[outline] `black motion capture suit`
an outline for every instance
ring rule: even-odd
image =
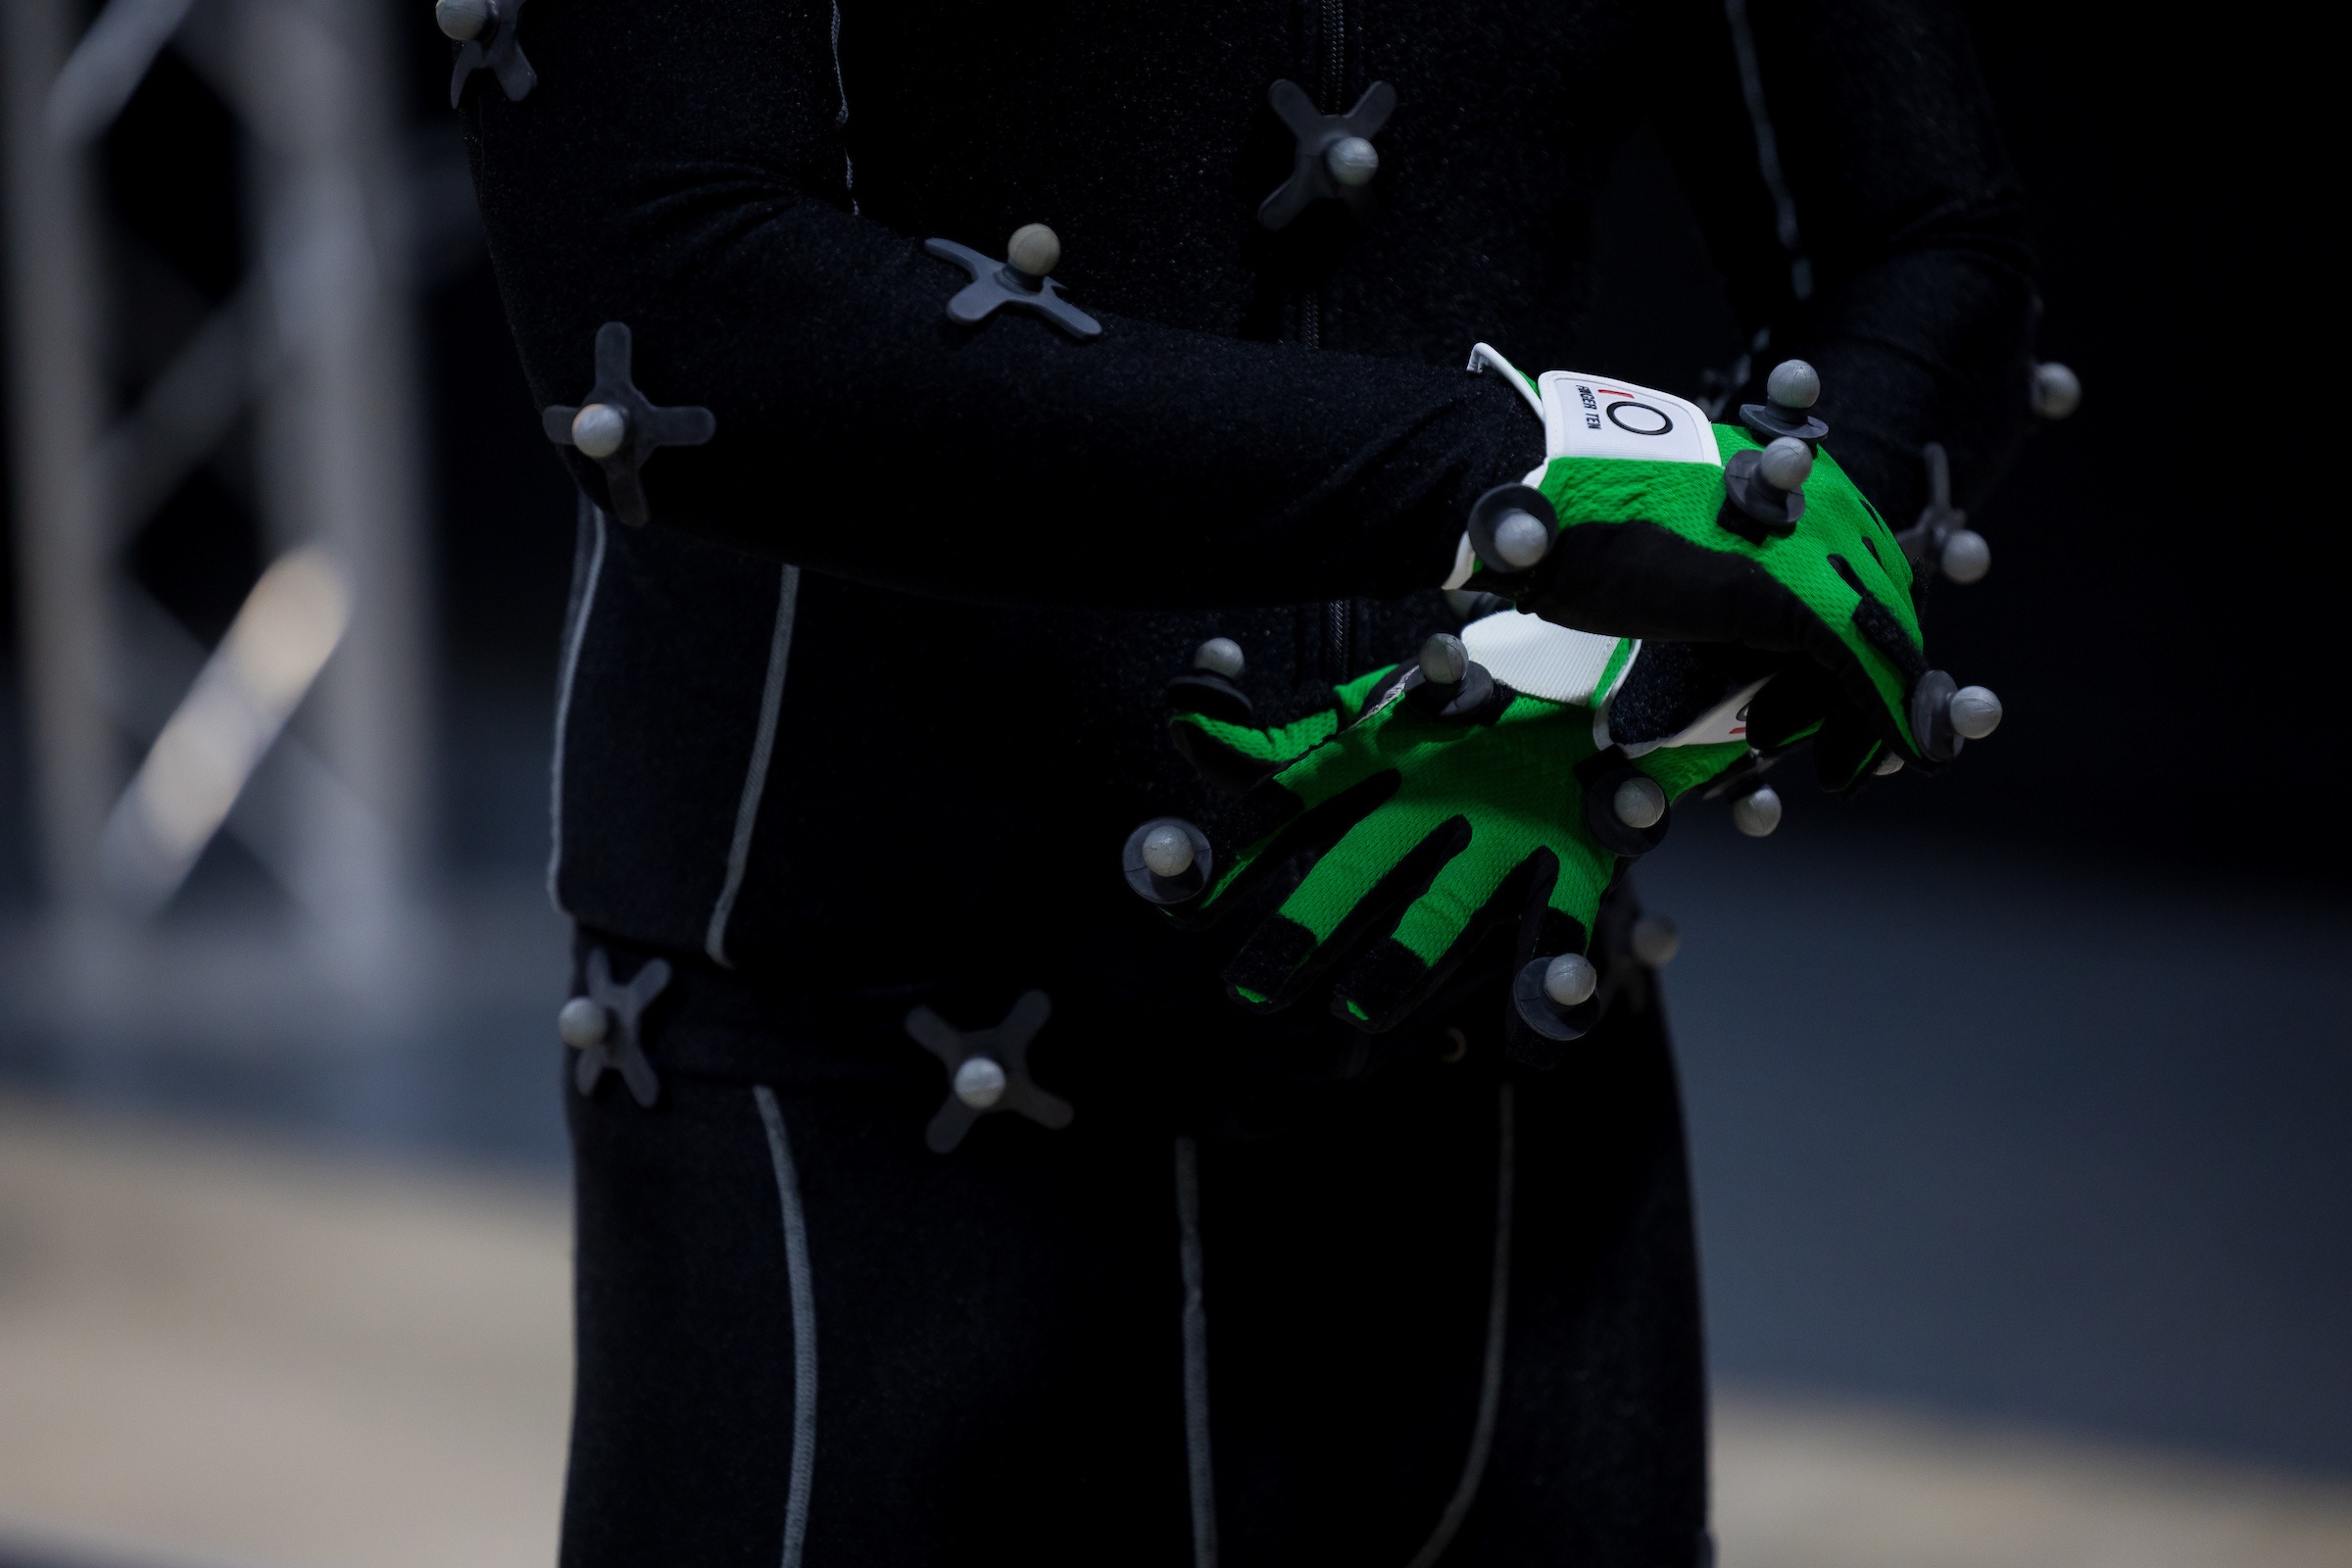
[[[556,898],[614,976],[671,967],[640,1032],[661,1095],[647,1109],[612,1075],[569,1101],[578,1164],[578,1382],[564,1563],[1695,1564],[1705,1547],[1704,1392],[1692,1232],[1676,1089],[1652,978],[1625,956],[1630,896],[1606,906],[1592,956],[1617,978],[1609,1016],[1556,1071],[1518,1068],[1499,1050],[1508,937],[1409,1024],[1368,1037],[1314,1008],[1255,1019],[1222,999],[1214,973],[1233,933],[1181,936],[1121,882],[1117,854],[1134,824],[1200,799],[1164,732],[1159,689],[1211,635],[1241,644],[1260,714],[1278,718],[1455,622],[1439,595],[1473,499],[1543,457],[1539,425],[1500,379],[1462,370],[1479,339],[1534,368],[1581,365],[1591,207],[1617,151],[1645,119],[1667,145],[1748,326],[1820,368],[1838,459],[1898,523],[1923,504],[1922,443],[1947,447],[1963,501],[1988,481],[2023,426],[2033,267],[2018,201],[1957,15],[1932,1],[1665,0],[1214,0],[1172,6],[537,0],[518,25],[538,84],[515,101],[478,74],[463,100],[477,184],[510,318],[541,405],[586,402],[599,325],[632,328],[635,383],[656,403],[710,409],[715,438],[659,452],[644,471],[651,526],[584,514],[558,724]],[[994,1025],[1032,988],[1052,999],[1028,1065],[1077,1112],[1064,1130],[992,1113],[947,1155],[924,1145],[949,1077],[904,1026],[919,1004],[966,1032]],[[1338,114],[1382,80],[1397,95],[1361,210],[1323,200],[1277,233],[1255,217],[1294,160],[1267,89],[1284,77]],[[1104,330],[1082,344],[1023,311],[962,328],[943,316],[966,274],[921,249],[935,235],[990,252],[1032,220],[1060,234],[1059,284]],[[566,452],[586,496],[613,505],[598,466]]]

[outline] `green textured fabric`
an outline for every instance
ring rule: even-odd
[[[1583,950],[1619,858],[1593,839],[1585,818],[1578,765],[1594,760],[1592,711],[1497,688],[1495,700],[1475,719],[1447,719],[1428,712],[1406,693],[1412,682],[1392,665],[1336,689],[1334,709],[1302,722],[1263,730],[1180,711],[1170,721],[1195,748],[1204,739],[1270,769],[1252,793],[1277,825],[1237,851],[1221,845],[1220,873],[1190,913],[1211,918],[1274,869],[1313,854],[1313,864],[1276,911],[1247,940],[1224,977],[1236,1000],[1263,1009],[1287,1005],[1347,957],[1357,959],[1333,987],[1334,1009],[1368,1030],[1392,1027],[1429,995],[1495,924],[1517,920],[1546,955]],[[1670,798],[1718,775],[1747,755],[1744,743],[1654,751],[1632,765],[1655,778]]]
[[[1873,729],[1917,758],[1907,704],[1913,683],[1926,665],[1909,564],[1888,525],[1825,448],[1803,488],[1805,508],[1792,532],[1755,542],[1724,524],[1727,508],[1723,470],[1706,465],[1591,457],[1552,458],[1538,483],[1569,535],[1594,528],[1660,530],[1711,557],[1753,564],[1795,603],[1769,616],[1747,616],[1780,631],[1793,609],[1800,633],[1788,640],[1805,647],[1840,677],[1847,697],[1873,716]],[[1525,609],[1587,630],[1657,636],[1659,629],[1643,623],[1677,599],[1709,606],[1731,599],[1719,590],[1738,576],[1691,574],[1689,559],[1633,549],[1600,553],[1586,547],[1603,543],[1586,535],[1528,574],[1501,574],[1480,567]],[[1712,431],[1723,462],[1761,444],[1742,426],[1715,424]],[[1655,573],[1669,581],[1561,581],[1572,574],[1591,579],[1601,560],[1623,579]],[[1742,641],[1729,625],[1715,635]],[[1805,619],[1820,630],[1802,633]]]

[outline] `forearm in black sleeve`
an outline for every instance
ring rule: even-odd
[[[1689,112],[1662,119],[1661,127],[1733,286],[1733,300],[1746,327],[1770,326],[1773,336],[1743,396],[1760,399],[1762,374],[1782,357],[1804,356],[1821,370],[1831,448],[1898,528],[1907,525],[1926,499],[1923,445],[1934,440],[1946,447],[1962,503],[1994,480],[2027,426],[2034,261],[2023,206],[1960,16],[1940,0],[1818,0],[1746,5],[1756,72],[1795,231],[1789,237],[1766,179],[1732,31],[1713,3],[1706,70],[1691,74]]]
[[[1077,344],[1026,313],[1003,313],[975,330],[950,325],[942,309],[965,278],[906,234],[852,213],[846,193],[825,6],[563,0],[532,9],[523,36],[541,80],[530,96],[511,104],[481,77],[466,99],[480,206],[526,373],[541,405],[579,403],[590,382],[592,335],[609,318],[633,328],[636,383],[657,403],[707,405],[718,422],[710,445],[660,451],[645,471],[655,522],[887,586],[964,597],[1180,605],[1407,593],[1446,576],[1470,501],[1541,457],[1540,432],[1498,378],[1429,366],[1235,340],[1102,313],[1102,336]],[[567,453],[582,486],[603,496],[596,467]]]

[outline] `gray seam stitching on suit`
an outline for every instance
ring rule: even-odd
[[[839,107],[835,122],[837,134],[845,129],[850,118],[850,109],[847,101],[846,82],[840,56],[841,12],[838,0],[834,0],[831,9],[830,44],[839,99]],[[852,217],[860,216],[854,191],[854,165],[845,141],[843,148],[845,171],[845,194],[849,195]]]
[[[1430,1538],[1409,1563],[1407,1568],[1432,1568],[1448,1546],[1474,1503],[1492,1448],[1498,1411],[1504,1360],[1512,1240],[1515,1141],[1513,1088],[1507,1081],[1498,1090],[1498,1144],[1495,1212],[1495,1237],[1481,1393],[1472,1438],[1457,1486]]]
[[[788,564],[781,569],[778,603],[754,746],[742,789],[722,888],[711,913],[706,937],[706,952],[720,966],[733,967],[725,950],[726,930],[748,867],[748,859],[770,762],[793,636],[800,567]]]
[[[1802,249],[1795,205],[1778,156],[1777,137],[1769,115],[1759,58],[1745,0],[1726,0],[1726,15],[1732,36],[1743,95],[1757,145],[1759,172],[1775,205],[1777,237],[1790,258],[1791,292],[1800,303],[1812,297],[1811,264]]]
[[[1191,1137],[1175,1139],[1175,1162],[1183,1293],[1182,1315],[1183,1380],[1186,1447],[1196,1568],[1215,1568],[1217,1557],[1217,1527],[1210,1445],[1205,1310],[1202,1286],[1203,1260],[1200,1233],[1197,1145]]]
[[[563,905],[560,890],[564,838],[564,777],[568,718],[576,672],[599,584],[606,547],[606,524],[603,513],[582,498],[579,506],[594,531],[579,601],[571,615],[561,672],[551,760],[551,851],[547,874],[548,898],[558,913],[568,918],[569,912]]]
[[[806,1536],[812,1485],[817,1391],[817,1352],[815,1315],[805,1216],[780,1106],[771,1089],[761,1084],[754,1092],[764,1128],[782,1212],[794,1352],[794,1399],[788,1497],[780,1568],[799,1568]]]

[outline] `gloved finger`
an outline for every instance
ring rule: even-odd
[[[1205,779],[1230,796],[1245,793],[1262,779],[1331,738],[1342,727],[1339,713],[1325,709],[1285,726],[1264,727],[1200,712],[1172,711],[1169,721],[1171,739],[1180,755]]]
[[[1222,973],[1231,996],[1249,1006],[1271,1010],[1291,1004],[1368,934],[1393,920],[1394,910],[1420,893],[1469,839],[1468,823],[1458,814],[1442,818],[1423,812],[1388,812],[1364,819],[1340,838],[1314,864],[1278,909],[1254,929]]]
[[[1373,943],[1350,964],[1333,990],[1333,1011],[1368,1032],[1384,1032],[1407,1017],[1447,980],[1487,934],[1512,917],[1531,896],[1538,874],[1549,875],[1550,857],[1536,853],[1512,858],[1481,845],[1475,828],[1469,845],[1440,868],[1426,889],[1408,905],[1393,928]]]
[[[1241,847],[1227,853],[1227,866],[1216,875],[1198,904],[1184,913],[1206,922],[1245,898],[1267,878],[1299,859],[1322,855],[1392,799],[1402,785],[1401,774],[1384,767],[1356,780],[1335,795],[1309,806],[1272,780],[1243,798],[1222,825]]]

